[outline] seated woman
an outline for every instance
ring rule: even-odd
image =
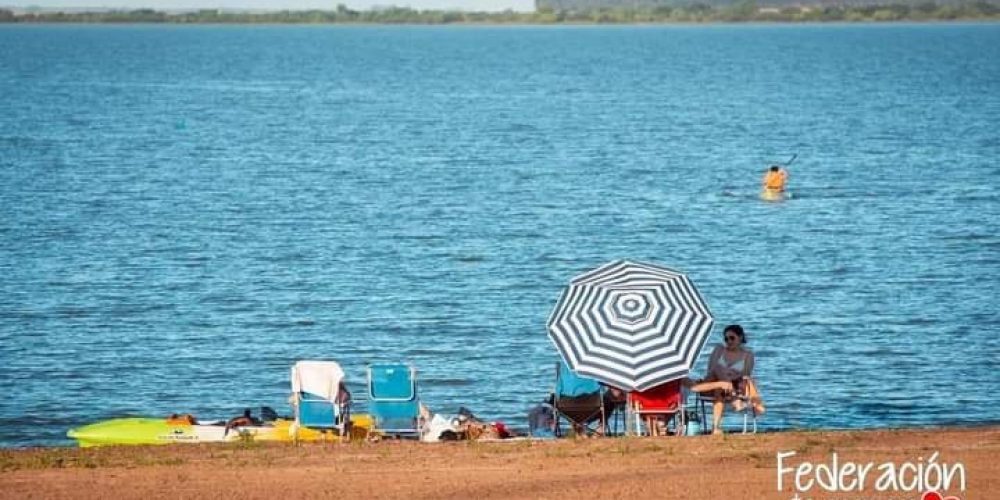
[[[745,405],[744,401],[749,401],[758,415],[762,415],[766,411],[751,375],[754,367],[754,354],[743,346],[747,343],[745,332],[741,326],[735,324],[724,327],[724,345],[718,345],[713,351],[709,360],[706,376],[703,380],[687,382],[692,391],[700,393],[711,393],[713,397],[713,434],[722,434],[720,425],[726,400],[730,401],[736,411],[742,411]]]

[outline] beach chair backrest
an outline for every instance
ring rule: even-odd
[[[417,394],[415,370],[410,366],[403,364],[376,364],[368,367],[368,393],[369,399],[368,408],[377,429],[388,434],[400,434],[419,435],[420,431],[419,419],[420,411]]]
[[[631,394],[631,399],[637,410],[642,412],[671,411],[677,410],[681,407],[683,400],[683,387],[680,380],[676,380],[652,388],[641,392],[635,392]]]
[[[563,361],[559,361],[557,370],[556,395],[566,397],[577,397],[591,394],[601,392],[602,388],[599,382],[593,379],[582,377],[573,372]]]
[[[299,402],[299,423],[308,427],[335,427],[339,422],[340,410],[339,406],[324,400],[314,400],[303,397]]]
[[[415,379],[412,368],[403,364],[381,364],[369,366],[369,396],[370,400],[389,401],[409,401],[416,399],[416,388]]]

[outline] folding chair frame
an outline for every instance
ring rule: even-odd
[[[395,364],[386,363],[388,364],[375,364],[367,366],[367,394],[369,405],[369,412],[373,419],[373,427],[375,431],[384,434],[399,437],[408,436],[420,439],[423,437],[424,422],[419,410],[420,406],[417,390],[416,369],[411,365],[399,363]],[[410,375],[411,393],[411,397],[405,398],[376,398],[373,393],[373,379],[372,374],[373,367],[380,366],[399,366],[404,367],[409,370]],[[392,428],[382,427],[378,418],[371,409],[371,403],[375,401],[404,403],[412,400],[417,403],[417,414],[414,421],[415,428]]]
[[[723,404],[728,403],[735,399],[742,400],[744,404],[744,409],[738,413],[743,413],[742,434],[756,434],[758,430],[756,409],[750,401],[748,396],[744,394],[739,396],[725,398]],[[714,431],[714,422],[709,426],[711,411],[706,411],[706,406],[714,404],[714,397],[709,397],[699,394],[697,397],[698,411],[702,421],[702,434],[708,434]],[[720,420],[720,428],[724,424]]]
[[[333,401],[319,397],[309,397],[310,393],[304,391],[294,392],[289,400],[293,408],[294,423],[291,429],[293,441],[298,442],[298,431],[300,427],[316,430],[321,432],[325,438],[328,431],[335,431],[342,440],[349,438],[348,434],[350,425],[350,411],[351,403],[350,399],[342,401]],[[308,404],[330,405],[333,421],[320,423],[311,421],[307,423],[302,422],[302,406],[304,402]],[[296,363],[293,367],[292,372],[293,379],[292,383],[294,389],[297,382],[293,378],[301,376],[298,371],[300,363]],[[342,379],[337,382],[342,384]]]
[[[572,426],[578,426],[582,428],[587,435],[607,434],[607,415],[604,403],[604,389],[602,388],[599,392],[577,397],[564,397],[560,395],[558,390],[560,377],[560,365],[556,362],[556,380],[555,387],[553,391],[554,398],[553,405],[556,421],[555,433],[558,438],[562,436],[560,421],[565,418]],[[575,419],[564,411],[565,406],[560,407],[560,401],[567,400],[582,399],[584,398],[591,398],[595,399],[599,402],[596,409],[592,412],[582,421]],[[599,417],[599,427],[593,428],[593,424],[588,424],[587,422],[593,421],[594,417]]]
[[[350,410],[349,403],[344,402],[340,403],[331,403],[327,400],[319,398],[305,398],[302,396],[309,393],[300,393],[294,395],[293,408],[296,425],[307,428],[323,432],[331,430],[335,430],[340,438],[346,438],[350,421]],[[334,415],[334,420],[328,425],[321,425],[311,422],[308,424],[301,423],[301,406],[303,402],[330,404],[335,408]],[[297,442],[297,431],[294,437]]]
[[[639,403],[633,400],[631,391],[628,396],[628,404],[627,408],[632,418],[630,420],[634,425],[633,431],[638,435],[641,435],[642,421],[642,416],[663,416],[669,418],[668,423],[672,420],[675,424],[674,434],[678,435],[684,432],[686,427],[685,412],[687,397],[687,391],[682,386],[680,400],[674,410],[654,409],[644,410],[639,407]],[[647,429],[648,435],[653,435],[653,429]]]

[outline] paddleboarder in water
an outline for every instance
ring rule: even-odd
[[[763,189],[780,193],[785,192],[788,176],[788,172],[779,165],[773,165],[765,173],[762,182]]]
[[[778,164],[772,164],[764,174],[762,181],[762,189],[760,194],[760,198],[765,201],[779,201],[787,199],[791,196],[786,190],[787,185],[788,173],[785,167],[792,162],[790,161],[784,167]]]

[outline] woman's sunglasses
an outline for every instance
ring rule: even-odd
[[[726,334],[725,339],[727,342],[731,342],[735,341],[739,339],[739,337],[734,335],[727,335]]]

